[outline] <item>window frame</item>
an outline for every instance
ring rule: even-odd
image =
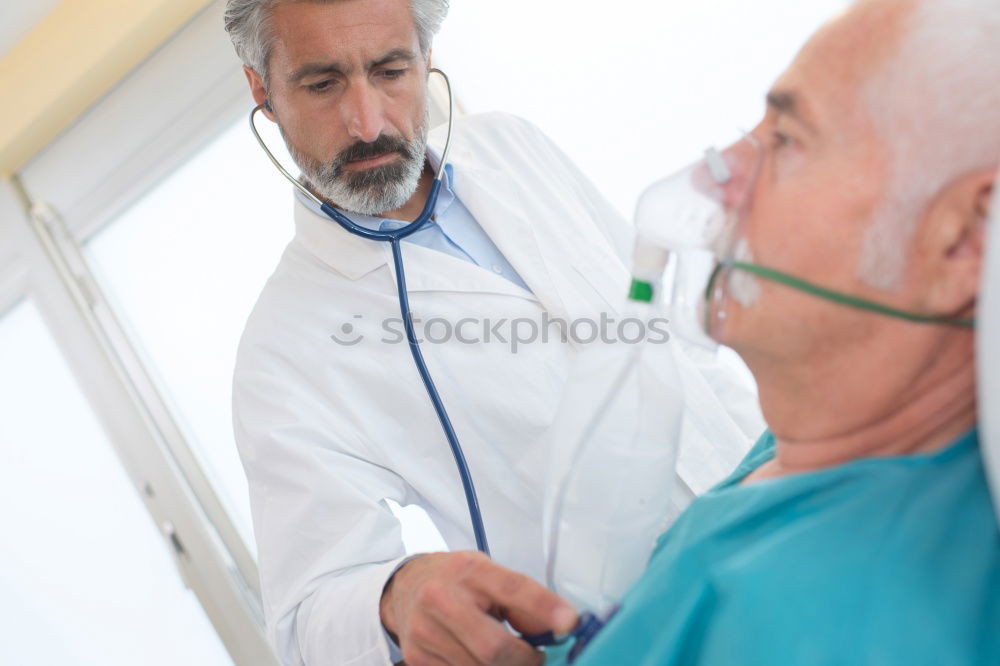
[[[141,358],[91,274],[82,250],[85,240],[199,150],[247,110],[246,86],[241,69],[222,27],[223,2],[217,1],[200,13],[0,188],[0,311],[30,295],[109,438],[130,479],[162,536],[184,582],[197,596],[235,663],[273,665],[278,663],[266,639],[256,563]]]
[[[223,29],[224,0],[215,0],[181,29],[0,188],[0,310],[30,295],[113,445],[117,455],[169,548],[183,580],[194,591],[236,664],[278,664],[265,634],[257,565],[227,508],[148,368],[92,273],[83,249],[88,240],[240,118],[247,117],[252,105],[241,66]],[[447,89],[440,77],[431,77],[431,118],[434,125],[446,119]],[[238,194],[240,184],[222,178],[208,186]]]

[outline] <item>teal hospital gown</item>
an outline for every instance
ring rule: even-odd
[[[574,663],[587,666],[699,664],[717,666],[760,665],[1000,665],[1000,537],[980,455],[976,430],[972,430],[946,449],[932,455],[869,459],[814,473],[738,485],[742,478],[774,456],[774,438],[767,432],[729,479],[696,500],[660,540],[646,572],[624,599],[621,609]],[[566,649],[550,652],[548,663],[562,663]]]

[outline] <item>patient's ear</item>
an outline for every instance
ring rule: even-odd
[[[941,192],[928,210],[918,247],[926,263],[928,279],[925,304],[929,313],[942,314],[955,314],[971,312],[978,297],[987,227],[997,174],[996,167],[968,173],[953,182]]]

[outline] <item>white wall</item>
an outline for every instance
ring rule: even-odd
[[[731,138],[738,129],[751,129],[763,111],[764,93],[816,27],[848,4],[847,0],[615,0],[506,0],[499,2],[456,0],[435,45],[434,62],[449,72],[466,111],[506,110],[529,118],[553,137],[629,218],[636,199],[645,185],[694,160],[709,145]]]

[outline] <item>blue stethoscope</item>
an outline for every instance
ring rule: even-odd
[[[424,208],[414,221],[399,229],[386,231],[369,229],[356,224],[345,215],[318,197],[287,171],[270,150],[256,128],[255,121],[256,114],[266,108],[270,110],[267,101],[251,110],[250,127],[261,147],[281,174],[305,196],[317,204],[324,213],[351,234],[374,241],[388,242],[392,250],[400,310],[410,350],[415,364],[452,452],[463,487],[477,547],[480,552],[490,555],[483,519],[473,481],[463,450],[425,362],[414,329],[407,291],[401,245],[402,240],[423,228],[432,218],[442,184],[442,176],[448,161],[453,130],[454,100],[449,78],[442,70],[434,68],[431,72],[440,75],[445,82],[449,100],[449,109],[445,147]],[[570,637],[558,639],[550,632],[521,638],[536,647],[562,643]],[[586,613],[571,635],[577,637],[578,643],[590,631],[595,632],[592,615]]]
[[[445,82],[449,99],[447,138],[441,160],[425,205],[421,213],[414,221],[399,229],[386,231],[368,229],[357,224],[329,204],[318,197],[287,171],[269,149],[257,129],[254,121],[256,114],[266,107],[267,102],[254,108],[250,116],[251,129],[258,142],[276,168],[305,196],[317,204],[325,214],[351,234],[367,239],[389,243],[392,250],[400,309],[409,346],[413,359],[449,444],[456,463],[463,487],[478,550],[489,556],[489,549],[482,516],[472,478],[461,446],[446,410],[424,360],[414,329],[408,298],[401,246],[401,241],[421,229],[430,221],[435,209],[442,184],[442,178],[450,150],[453,127],[454,103],[449,79],[441,70],[432,68],[431,72],[439,74]]]

